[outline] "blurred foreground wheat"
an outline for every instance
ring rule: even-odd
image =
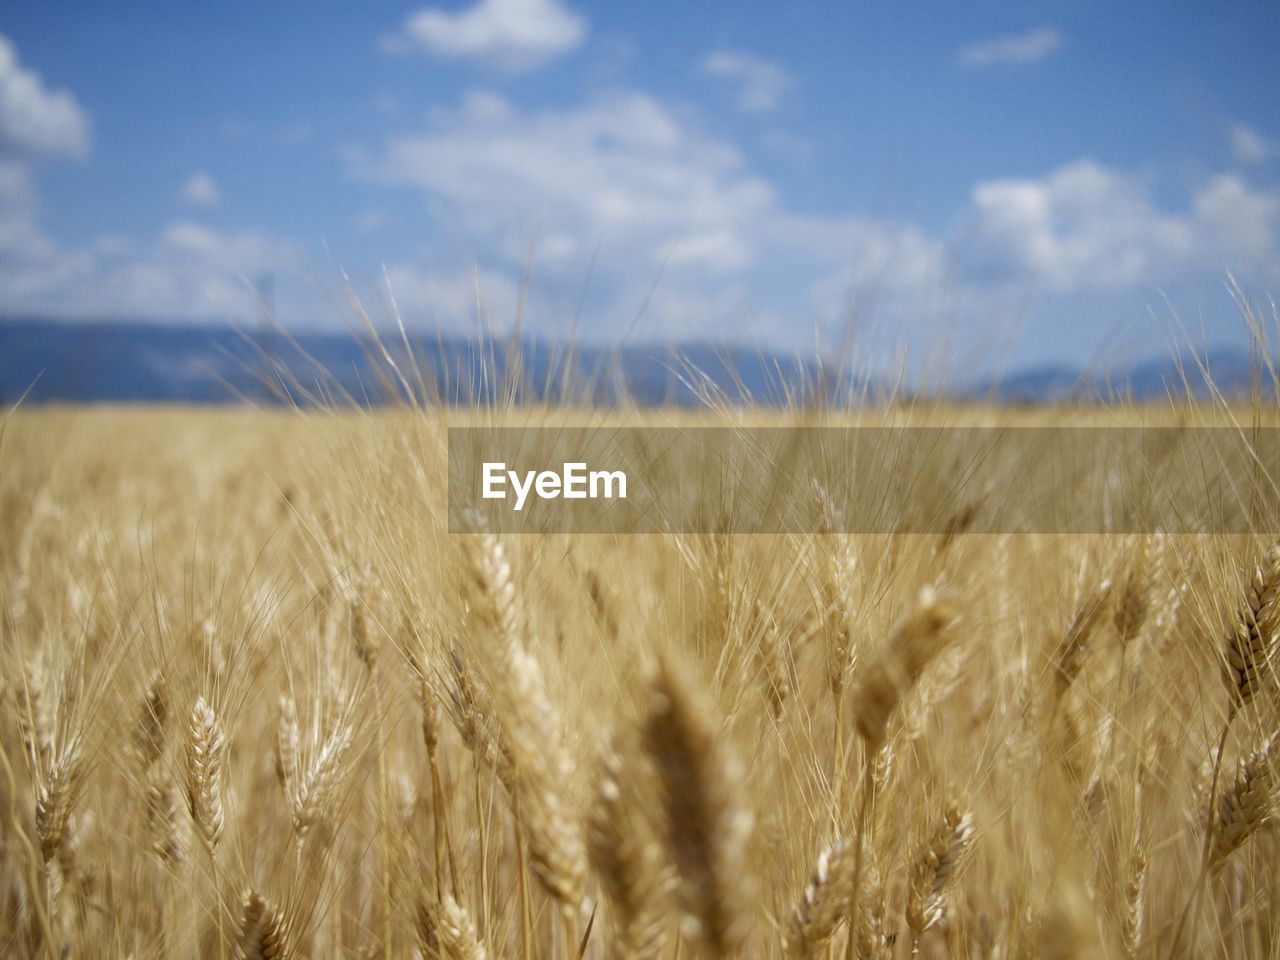
[[[215,957],[965,957],[1280,956],[1280,857],[1272,822],[1277,786],[1275,640],[1280,627],[1280,557],[1267,537],[965,535],[963,507],[946,536],[507,537],[444,532],[442,415],[50,410],[12,416],[0,452],[0,698],[0,951],[10,956]]]

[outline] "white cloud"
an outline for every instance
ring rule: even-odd
[[[899,289],[928,282],[941,265],[941,245],[913,226],[855,218],[799,216],[788,211],[770,183],[751,172],[731,145],[702,133],[688,117],[641,93],[617,93],[568,109],[527,113],[491,94],[472,94],[455,110],[437,112],[425,132],[391,139],[377,155],[358,160],[355,171],[363,178],[420,190],[437,220],[465,232],[464,247],[510,277],[518,275],[525,240],[536,230],[535,273],[573,303],[589,267],[603,301],[593,315],[606,335],[610,321],[625,327],[660,269],[664,274],[644,334],[660,337],[661,318],[675,315],[660,303],[740,303],[753,284],[802,292],[807,278],[837,271],[847,283],[853,262],[856,276]],[[728,324],[728,309],[716,315]]]
[[[1064,39],[1060,29],[1044,26],[1024,32],[1004,35],[988,40],[976,42],[961,49],[958,55],[959,62],[966,66],[979,67],[1001,64],[1026,64],[1043,60],[1055,52],[1062,46]]]
[[[357,216],[352,223],[356,232],[362,235],[370,235],[384,230],[394,222],[393,217],[384,210],[370,210]]]
[[[472,6],[456,13],[432,7],[410,14],[401,31],[386,41],[385,46],[392,50],[418,50],[443,59],[477,61],[515,72],[535,69],[578,48],[587,36],[587,21],[557,0],[480,0]]]
[[[771,62],[739,52],[724,50],[709,53],[702,63],[702,70],[709,76],[724,80],[735,86],[737,107],[748,112],[766,112],[776,108],[786,93],[793,85],[793,80],[783,68]]]
[[[1233,124],[1229,129],[1230,142],[1233,154],[1238,161],[1249,164],[1263,162],[1276,153],[1276,146],[1254,129],[1242,124]]]
[[[1051,290],[1064,291],[1084,287],[1126,287],[1150,275],[1154,264],[1166,262],[1189,247],[1191,239],[1184,223],[1158,214],[1137,184],[1089,160],[1063,166],[1041,179],[996,180],[977,185],[972,192],[974,228],[962,258],[973,276],[988,281],[1032,277]]]
[[[92,270],[92,257],[84,252],[63,250],[41,223],[41,206],[33,170],[41,162],[62,156],[83,157],[89,150],[89,122],[73,96],[65,91],[49,91],[38,74],[20,66],[14,45],[0,33],[0,306],[17,309],[34,299],[72,286]]]
[[[57,156],[83,157],[88,154],[90,142],[90,124],[87,116],[73,95],[65,90],[48,90],[39,74],[20,65],[15,45],[4,35],[0,33],[0,157],[19,157],[34,158]]]
[[[118,260],[134,255],[137,249],[137,245],[133,239],[126,234],[118,233],[108,233],[97,236],[92,242],[91,249],[93,254],[106,260]]]
[[[94,304],[96,313],[109,311],[125,315],[174,319],[209,318],[241,318],[255,315],[257,307],[251,284],[254,277],[266,273],[293,273],[300,269],[303,257],[294,243],[254,231],[219,231],[193,221],[177,221],[167,226],[156,240],[133,257],[119,264],[98,263],[92,275],[67,296],[68,308],[77,302]]]
[[[215,206],[219,203],[221,195],[219,187],[211,175],[205,172],[196,172],[186,179],[180,188],[179,197],[185,203],[196,206],[210,207]]]
[[[968,283],[994,286],[1031,280],[1049,293],[1072,293],[1094,290],[1152,288],[1192,276],[1221,276],[1224,269],[1259,270],[1273,278],[1280,276],[1280,194],[1253,189],[1237,177],[1215,176],[1192,193],[1185,210],[1167,211],[1157,208],[1147,183],[1088,160],[1062,166],[1041,178],[995,180],[979,184],[973,190],[969,220],[955,257]]]
[[[29,170],[26,164],[13,161],[0,160],[0,210],[9,211],[20,206],[25,207],[35,202],[35,197]]]
[[[500,330],[515,313],[525,241],[536,232],[534,292],[528,305],[531,330],[564,332],[589,269],[593,288],[579,336],[614,339],[625,332],[660,268],[664,273],[636,339],[741,334],[746,302],[776,344],[804,345],[814,317],[838,323],[850,290],[867,291],[885,317],[936,316],[943,292],[948,307],[977,318],[1007,308],[1010,293],[1026,286],[1053,297],[1146,290],[1188,278],[1219,280],[1226,269],[1255,272],[1261,280],[1280,281],[1280,194],[1230,174],[1200,182],[1175,208],[1158,202],[1149,181],[1087,159],[1033,177],[992,179],[975,185],[952,238],[905,219],[801,214],[725,140],[706,133],[693,113],[625,89],[563,108],[530,111],[491,93],[475,93],[352,161],[358,178],[418,192],[436,222],[446,225],[452,251],[438,244],[412,261],[387,265],[402,309],[421,318],[433,311],[445,325],[475,322],[478,275],[483,311]],[[29,156],[0,156],[0,309],[178,319],[254,316],[254,297],[245,280],[263,273],[294,274],[307,262],[294,242],[262,232],[217,230],[191,219],[170,224],[155,237],[102,235],[80,247],[60,244],[44,230]],[[403,213],[382,197],[355,226],[375,231]],[[196,203],[217,200],[217,185],[204,173],[185,183],[182,197]]]
[[[1255,190],[1240,178],[1232,175],[1219,175],[1212,178],[1193,196],[1193,213],[1202,237],[1202,255],[1209,265],[1220,270],[1244,270],[1269,271],[1272,278],[1280,278],[1280,191]]]
[[[45,228],[34,172],[39,162],[59,156],[83,156],[89,149],[88,121],[71,93],[46,89],[39,75],[20,67],[12,44],[0,34],[0,311],[71,316],[129,316],[173,320],[201,317],[242,317],[254,315],[253,295],[244,279],[265,272],[297,272],[304,260],[293,242],[254,231],[218,231],[191,221],[174,222],[149,242],[107,231],[76,245],[61,242]],[[207,206],[217,200],[217,186],[207,174],[197,173],[184,184],[180,194],[186,201]]]
[[[681,267],[688,265],[717,273],[735,273],[749,266],[755,258],[756,253],[750,240],[728,229],[712,227],[680,238],[673,243],[668,252],[655,262]]]
[[[357,164],[361,177],[420,189],[443,221],[466,226],[471,235],[498,249],[520,226],[539,229],[539,258],[549,246],[575,270],[584,267],[598,241],[604,246],[600,266],[635,275],[637,262],[716,275],[738,274],[757,264],[766,249],[776,244],[788,254],[838,261],[903,245],[912,247],[908,256],[876,256],[887,264],[911,263],[910,278],[918,281],[923,254],[923,233],[890,229],[884,223],[858,218],[801,217],[787,212],[771,183],[752,173],[733,146],[704,134],[651,96],[622,92],[565,110],[524,113],[503,98],[474,92],[454,111],[439,112],[426,133],[391,139],[381,154]],[[517,245],[506,243],[507,259],[517,263],[522,252]]]
[[[248,279],[267,272],[291,274],[300,270],[304,259],[295,244],[255,231],[223,232],[186,220],[168,225],[156,239],[141,244],[117,235],[103,235],[83,248],[63,246],[46,234],[34,213],[35,204],[31,194],[15,196],[3,186],[9,179],[0,174],[0,309],[63,316],[122,316],[178,321],[202,318],[247,318],[257,311]]]
[[[374,295],[379,296],[385,293],[385,282],[389,280],[402,315],[411,319],[429,318],[444,328],[474,330],[477,324],[482,329],[503,333],[507,331],[514,317],[519,296],[519,285],[515,275],[507,271],[481,268],[474,264],[464,268],[448,268],[420,263],[397,263],[386,266],[386,274]]]
[[[33,180],[25,164],[0,161],[0,304],[8,308],[21,307],[34,298],[53,293],[78,281],[90,268],[90,259],[84,254],[62,251],[39,222],[39,204]]]
[[[585,251],[602,235],[610,247],[629,250],[651,261],[673,243],[688,241],[681,262],[712,267],[725,265],[725,244],[708,242],[708,235],[759,216],[776,202],[770,185],[743,172],[741,157],[727,145],[692,134],[660,103],[641,94],[619,94],[570,110],[522,114],[506,101],[488,94],[472,94],[457,111],[438,114],[433,129],[422,135],[392,139],[381,156],[367,164],[364,172],[375,179],[416,187],[447,208],[447,220],[492,237],[508,235],[522,222],[527,230],[542,221],[551,232],[567,232],[577,237]],[[728,258],[743,266],[749,259],[740,249]]]
[[[770,238],[779,248],[793,250],[808,258],[835,263],[842,283],[847,287],[924,291],[937,283],[946,266],[947,253],[943,242],[917,225],[901,220],[862,218],[835,218],[826,220],[782,214],[770,226]]]

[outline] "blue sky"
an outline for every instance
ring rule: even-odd
[[[858,349],[870,356],[941,353],[955,362],[1084,362],[1121,351],[1152,352],[1152,335],[1172,328],[1170,302],[1196,339],[1239,342],[1242,324],[1223,286],[1229,269],[1256,298],[1280,287],[1280,87],[1274,81],[1280,5],[1160,3],[888,3],[590,4],[568,0],[485,0],[434,4],[23,4],[0,15],[0,314],[137,317],[175,323],[252,318],[255,304],[245,278],[273,276],[279,319],[294,326],[341,323],[344,274],[378,320],[388,317],[387,284],[411,326],[471,329],[478,303],[497,328],[510,323],[530,242],[534,264],[525,317],[534,332],[608,341],[732,337],[800,351],[845,349],[851,315]]]

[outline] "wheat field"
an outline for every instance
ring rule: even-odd
[[[1279,956],[1280,849],[1274,829],[1280,557],[1271,536],[998,534],[844,535],[503,536],[445,530],[445,413],[46,408],[12,413],[0,444],[0,761],[0,952],[13,957],[758,958]],[[750,414],[685,414],[726,425]]]

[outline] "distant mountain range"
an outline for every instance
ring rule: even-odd
[[[854,378],[813,361],[755,348],[699,342],[673,346],[573,347],[528,337],[515,342],[480,338],[409,335],[406,345],[398,333],[384,335],[381,345],[345,332],[286,333],[255,331],[250,336],[223,325],[200,327],[119,322],[66,323],[35,318],[0,319],[0,405],[9,405],[27,392],[27,403],[134,403],[333,402],[376,403],[409,393],[420,399],[465,405],[509,396],[520,402],[556,401],[691,406],[709,402],[775,405],[793,401],[856,402],[889,396],[889,386],[869,378]],[[1185,392],[1175,357],[1147,361],[1104,377],[1072,367],[1048,366],[962,384],[947,392],[960,399],[1032,405],[1069,401],[1087,403],[1118,396],[1147,401]],[[1244,350],[1223,348],[1210,352],[1210,377],[1227,396],[1249,391],[1251,360]],[[1186,379],[1203,390],[1202,376],[1188,359]]]

